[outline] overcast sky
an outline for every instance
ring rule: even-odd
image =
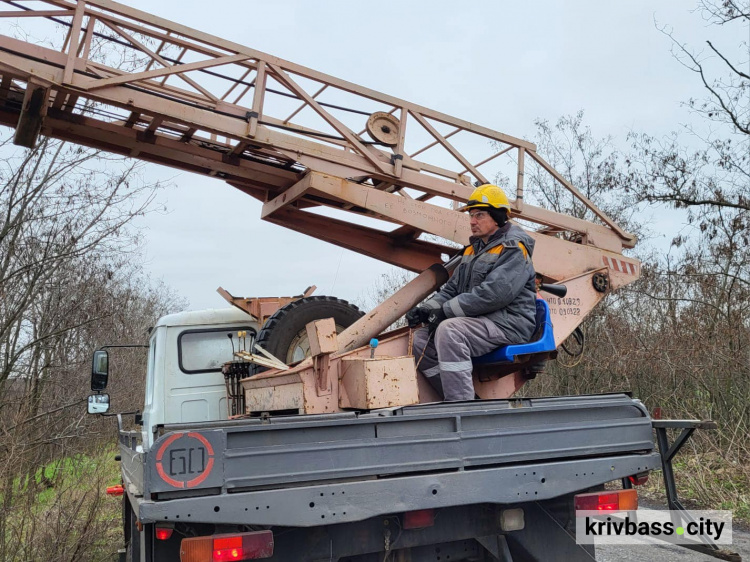
[[[566,1],[509,2],[493,1],[382,1],[378,2],[278,0],[270,2],[228,0],[212,3],[182,0],[128,1],[132,6],[306,66],[533,142],[535,118],[551,119],[583,109],[596,136],[611,134],[622,142],[630,130],[662,135],[686,122],[687,114],[679,103],[702,93],[696,78],[670,55],[670,40],[657,30],[657,25],[669,25],[679,39],[699,46],[717,33],[694,11],[692,0]],[[222,307],[224,302],[214,291],[220,285],[240,297],[298,294],[312,283],[318,286],[317,294],[330,294],[351,300],[359,299],[390,266],[259,220],[261,203],[217,180],[150,165],[146,174],[153,179],[171,179],[176,186],[159,195],[169,212],[145,219],[147,270],[186,297],[193,309]],[[737,39],[718,38],[736,49]]]

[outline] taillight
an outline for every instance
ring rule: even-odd
[[[217,535],[182,539],[180,557],[181,562],[218,562],[263,559],[273,557],[274,544],[272,531],[266,530],[257,532]]]
[[[241,536],[229,536],[231,537],[214,538],[213,543],[213,561],[218,562],[222,562],[238,560],[244,560],[245,558],[244,554],[243,541]]]
[[[403,529],[418,529],[434,526],[434,509],[425,509],[423,510],[417,510],[404,513],[403,522]]]
[[[106,494],[110,496],[119,496],[123,495],[124,491],[124,489],[122,485],[114,485],[116,486],[111,486],[106,488]]]
[[[172,535],[175,527],[171,524],[157,524],[155,528],[155,535],[157,540],[168,540]]]
[[[635,475],[629,476],[630,482],[634,485],[641,485],[645,484],[648,480],[649,476],[649,472],[642,472],[644,473],[639,473]]]
[[[638,502],[637,491],[633,489],[627,489],[608,492],[596,492],[576,495],[574,499],[574,503],[576,511],[606,511],[610,512],[619,511],[635,511],[638,507]]]

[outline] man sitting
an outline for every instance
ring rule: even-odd
[[[472,400],[475,396],[472,378],[472,357],[482,356],[502,345],[524,343],[530,340],[535,329],[535,271],[532,264],[534,241],[522,228],[509,222],[510,204],[503,190],[496,186],[487,184],[479,187],[473,192],[467,204],[458,210],[469,212],[472,236],[459,265],[442,288],[429,299],[405,314],[411,327],[426,321],[430,324],[414,333],[413,351],[418,368],[444,399],[449,401]]]

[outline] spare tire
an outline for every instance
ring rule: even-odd
[[[337,332],[340,333],[359,319],[364,313],[355,306],[344,300],[327,296],[312,296],[296,300],[277,310],[265,323],[256,338],[256,343],[286,364],[291,364],[301,360],[310,355],[306,326],[309,322],[326,318],[333,318],[336,325]],[[257,374],[267,369],[258,365],[252,365],[251,374]]]

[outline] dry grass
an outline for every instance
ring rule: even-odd
[[[0,559],[4,562],[18,561],[29,562],[101,562],[113,560],[121,531],[121,499],[106,496],[106,486],[120,483],[119,464],[114,461],[112,449],[104,449],[91,456],[78,456],[50,464],[34,474],[4,482],[4,500],[9,500],[10,508],[3,518],[5,530],[0,550]]]

